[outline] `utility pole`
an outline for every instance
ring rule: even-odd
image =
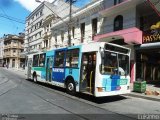
[[[68,46],[71,46],[71,35],[72,21],[72,4],[76,2],[78,0],[66,0],[66,2],[69,2],[70,7],[69,16],[69,20],[68,33]]]
[[[68,46],[71,46],[71,34],[72,20],[72,4],[76,2],[78,0],[66,0],[64,1],[69,2],[69,8],[70,6],[69,15],[69,23],[66,22],[60,17],[49,7],[43,2],[42,2],[39,0],[35,0],[36,2],[43,3],[50,11],[51,9],[51,12],[55,15],[56,15],[57,18],[61,20],[67,25],[68,29]]]

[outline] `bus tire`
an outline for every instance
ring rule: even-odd
[[[72,80],[67,80],[66,85],[66,90],[68,94],[75,95],[76,91],[76,89],[75,82]]]
[[[37,82],[37,77],[36,72],[33,72],[33,81],[36,82]]]
[[[33,80],[36,84],[37,80],[37,78],[36,74],[33,78]]]

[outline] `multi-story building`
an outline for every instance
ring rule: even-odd
[[[95,41],[103,41],[110,42],[123,45],[130,47],[132,51],[131,58],[131,81],[135,80],[140,79],[148,81],[160,80],[160,68],[159,70],[160,65],[159,58],[160,60],[159,50],[160,46],[159,45],[159,41],[160,39],[157,37],[159,33],[158,27],[159,23],[158,21],[160,21],[158,15],[146,0],[104,0],[104,6],[103,10],[99,11],[99,13],[102,17],[103,21],[103,25],[101,28],[101,32],[96,36],[94,38]],[[147,33],[147,35],[151,34],[151,38],[146,36]],[[155,42],[157,43],[152,43]]]
[[[72,13],[71,33],[71,43],[72,45],[76,45],[81,43],[85,43],[93,41],[93,37],[98,33],[100,32],[101,21],[101,17],[99,13],[100,9],[101,11],[103,7],[103,0],[97,0],[99,1],[93,0],[92,2],[80,9],[79,10]],[[61,20],[54,22],[53,21],[52,28],[51,27],[54,40],[55,42],[56,40],[58,44],[62,44],[62,46],[66,46],[68,42],[68,26],[65,24],[69,22],[69,15],[65,17],[64,16],[63,21]]]
[[[3,58],[4,46],[4,39],[2,38],[0,38],[0,67],[4,66],[3,65]]]
[[[17,36],[18,35],[13,35],[9,34],[4,36],[4,57],[3,55],[5,65],[6,65],[11,68],[18,68],[23,67],[23,66],[25,62],[25,56],[21,54],[24,52],[24,35],[25,34],[21,33]]]
[[[55,47],[56,45],[55,43],[51,44],[52,41],[53,43],[52,36],[50,30],[52,24],[50,24],[54,21],[58,21],[56,20],[69,14],[69,4],[67,3],[63,0],[59,0],[57,4],[57,1],[52,3],[46,2],[46,1],[41,4],[27,17],[26,21],[25,38],[25,52],[28,53],[36,52],[40,50],[47,50]],[[75,7],[73,7],[74,12],[76,10],[78,9]]]
[[[104,41],[126,46],[131,48],[131,68],[130,66],[131,82],[132,82],[140,78],[140,79],[152,81],[153,80],[160,80],[160,60],[159,62],[160,57],[158,48],[160,48],[159,37],[159,27],[160,29],[159,21],[159,17],[158,15],[146,0],[98,0],[98,1],[94,0],[90,3],[72,14],[72,31],[71,29],[72,37],[72,45],[83,43],[86,43],[92,41]],[[68,39],[67,27],[65,23],[69,22],[69,16],[67,16],[60,20],[52,23],[52,28],[53,41],[58,43],[63,45],[61,46],[66,46]]]

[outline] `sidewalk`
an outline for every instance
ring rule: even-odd
[[[8,68],[8,69],[5,67],[2,68],[4,69],[12,71],[14,71],[21,72],[24,76],[25,74],[25,70],[22,68],[16,69],[18,68]]]
[[[131,84],[131,90],[132,92],[128,94],[124,95],[127,96],[135,97],[140,98],[141,98],[149,100],[157,101],[160,102],[160,95],[155,95],[155,92],[160,94],[160,87],[156,87],[155,85],[147,84],[146,85],[146,93],[138,93],[133,91],[133,84]]]

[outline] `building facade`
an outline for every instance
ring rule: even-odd
[[[25,38],[25,52],[27,53],[31,53],[36,52],[40,50],[48,50],[56,47],[56,44],[54,44],[52,39],[51,28],[50,30],[53,21],[57,21],[57,19],[58,19],[65,16],[69,14],[69,4],[67,3],[63,0],[59,0],[57,4],[57,2],[50,3],[48,2],[44,2],[39,5],[27,18],[26,21]],[[73,7],[73,11],[77,10],[77,8],[75,7]]]
[[[21,54],[24,52],[24,35],[25,34],[21,33],[17,36],[18,35],[13,35],[9,34],[4,36],[4,55],[3,57],[5,65],[10,68],[19,68],[23,67],[23,66],[25,63],[25,56]]]
[[[103,7],[103,0],[95,1],[95,0],[90,3],[77,11],[73,12],[72,15],[71,32],[71,45],[75,45],[83,43],[87,43],[93,41],[93,37],[98,33],[100,32],[101,22],[101,17],[99,13],[100,9],[101,11]],[[69,16],[65,16],[67,17],[63,18],[63,21],[61,20],[54,22],[53,21],[52,28],[52,33],[54,41],[58,41],[56,42],[61,45],[61,47],[67,46],[68,40],[68,26],[65,24],[69,22]]]
[[[106,41],[118,44],[124,45],[130,47],[132,51],[131,58],[131,82],[132,82],[139,79],[144,80],[148,82],[159,81],[160,79],[160,71],[159,66],[160,68],[159,59],[160,59],[159,50],[160,46],[158,46],[159,38],[157,37],[159,33],[159,20],[160,20],[158,15],[150,5],[148,1],[138,0],[120,0],[122,1],[116,0],[106,0],[105,2],[105,6],[103,10],[99,12],[102,16],[104,20],[104,25],[102,28],[102,32],[93,39],[96,41]],[[149,31],[153,37],[149,40],[146,35]],[[157,46],[153,46],[153,45],[155,41]],[[155,40],[151,40],[154,38],[155,38]],[[145,44],[148,43],[150,44]]]
[[[157,14],[147,1],[139,0],[100,0],[98,1],[93,1],[81,9],[77,11],[72,14],[72,31],[71,29],[72,37],[72,45],[90,42],[93,41],[97,41],[101,42],[102,41],[109,42],[125,46],[131,48],[131,60],[130,58],[131,63],[130,67],[131,81],[132,82],[139,79],[150,81],[155,80],[160,80],[160,70],[158,66],[160,66],[159,61],[159,50],[157,49],[155,51],[155,43],[152,47],[144,47],[148,45],[144,41],[149,42],[148,38],[145,38],[144,34],[148,31],[153,32],[155,36],[155,26],[159,27],[159,17]],[[67,28],[64,24],[70,20],[66,17],[61,21],[52,24],[52,32],[54,40],[61,44],[65,46],[68,39]],[[160,46],[157,46],[159,38],[159,31],[156,30],[157,35],[155,40],[157,48]],[[143,54],[148,55],[147,59]],[[155,38],[152,34],[152,39]],[[149,61],[149,58],[154,60]],[[154,41],[152,40],[149,41],[152,42]],[[146,51],[148,48],[148,52]],[[142,59],[146,59],[145,61]]]
[[[3,65],[3,60],[4,48],[4,39],[2,38],[0,38],[0,67],[4,66]]]

